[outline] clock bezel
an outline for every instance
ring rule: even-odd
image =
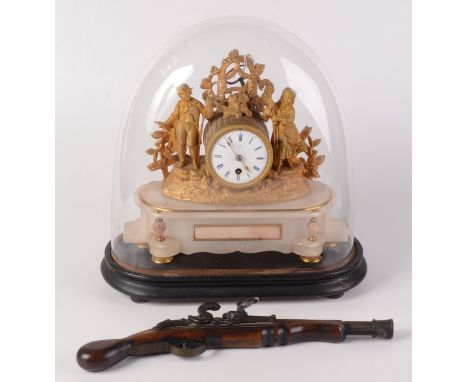
[[[271,170],[273,162],[273,149],[269,137],[261,130],[259,128],[244,124],[237,123],[229,126],[226,126],[213,133],[213,134],[209,139],[206,145],[205,156],[205,164],[210,176],[222,185],[231,189],[245,189],[250,188],[258,184],[267,177]],[[214,145],[219,139],[221,136],[234,131],[244,131],[249,132],[257,136],[265,145],[267,152],[267,162],[261,173],[254,179],[246,183],[238,184],[229,182],[219,176],[215,170],[212,163],[211,156]]]

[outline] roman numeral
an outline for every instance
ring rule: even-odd
[[[236,174],[237,175],[237,179],[239,182],[240,178],[240,174]]]
[[[254,138],[255,137],[252,137],[249,142],[249,145],[251,143]]]
[[[220,164],[219,165],[218,163],[217,168],[220,169],[225,165],[222,163]]]
[[[216,154],[218,155],[215,155],[216,158],[222,158],[222,155]],[[258,158],[257,157],[257,159],[258,159]]]
[[[230,142],[228,143],[233,143],[233,141],[231,137],[229,136],[228,135],[227,140]]]
[[[262,157],[258,157],[255,159],[259,160],[263,160],[266,158]]]
[[[260,150],[262,146],[259,146],[255,148],[255,151],[259,150],[259,148]]]
[[[229,169],[224,175],[225,178],[228,178],[230,174],[230,173]]]
[[[253,168],[257,171],[258,171],[260,170],[261,169],[256,166],[253,166]]]
[[[243,136],[241,132],[239,135],[239,141],[242,141]]]
[[[248,177],[251,178],[250,174],[247,172]]]

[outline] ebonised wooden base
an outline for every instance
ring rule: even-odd
[[[339,298],[347,291],[361,282],[366,275],[367,267],[361,244],[356,238],[352,249],[347,258],[334,261],[333,253],[323,255],[329,259],[318,264],[309,264],[302,262],[295,254],[282,254],[271,252],[248,254],[237,252],[226,254],[197,253],[187,256],[183,255],[177,256],[171,264],[153,265],[153,269],[131,266],[113,256],[110,243],[106,246],[104,259],[101,264],[101,271],[105,280],[114,288],[125,294],[129,295],[134,302],[143,302],[151,300],[164,301],[180,301],[220,299],[237,299],[254,296],[262,298],[285,299],[319,297]]]

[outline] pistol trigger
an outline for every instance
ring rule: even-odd
[[[181,340],[176,342],[170,343],[169,351],[173,354],[182,357],[192,357],[197,356],[201,354],[206,350],[206,346],[205,342],[200,341],[186,340]]]

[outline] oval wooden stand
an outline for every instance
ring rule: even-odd
[[[254,296],[273,299],[287,299],[317,297],[339,298],[347,291],[360,283],[366,275],[367,267],[361,244],[356,238],[352,249],[347,258],[326,266],[304,263],[296,255],[267,252],[248,254],[238,252],[227,254],[198,253],[186,256],[177,256],[172,263],[158,265],[152,270],[138,269],[127,265],[114,257],[109,242],[105,250],[105,256],[101,264],[101,271],[104,278],[112,287],[129,296],[136,302],[143,302],[151,300],[162,301],[185,301],[219,299],[236,299]],[[271,264],[271,269],[257,267],[252,269],[248,264],[263,264]]]

